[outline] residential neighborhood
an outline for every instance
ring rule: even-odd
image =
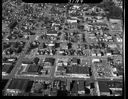
[[[1,69],[2,74],[1,91],[3,96],[123,96],[124,86],[123,88],[125,71],[124,45],[125,47],[124,40],[125,36],[124,33],[123,18],[121,18],[116,14],[122,15],[123,12],[113,14],[114,8],[118,7],[119,11],[122,11],[122,2],[124,1],[118,0],[103,0],[103,2],[97,4],[79,3],[26,3],[21,0],[2,0],[2,71]],[[106,10],[106,5],[113,6],[111,12],[110,9]],[[120,1],[120,4],[116,4],[119,2]]]

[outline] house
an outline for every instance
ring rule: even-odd
[[[85,93],[84,84],[85,82],[83,80],[79,80],[78,83],[78,93],[80,94],[84,94]]]
[[[75,20],[71,19],[67,19],[67,22],[70,23],[77,23],[77,20],[73,19]]]
[[[53,43],[49,43],[48,46],[55,46],[55,44]]]
[[[92,56],[96,56],[96,53],[92,53]]]
[[[80,59],[74,58],[71,59],[73,65],[80,64]]]
[[[12,65],[12,63],[8,61],[9,62],[3,62],[2,65]]]
[[[112,49],[117,47],[117,45],[115,44],[108,44],[108,47],[112,48]]]
[[[97,56],[101,56],[101,53],[97,53]]]
[[[103,23],[105,21],[103,20],[98,20],[100,19],[96,20],[96,22]]]
[[[106,53],[107,56],[112,56],[112,53]]]
[[[62,47],[60,48],[64,49],[68,49],[68,47],[66,43],[65,44],[63,43],[59,45]]]
[[[64,67],[62,66],[58,66],[57,69],[57,71],[62,71],[60,72],[65,71],[66,71]]]
[[[9,60],[7,61],[12,62],[14,62],[18,59],[15,57],[11,57],[7,59]]]
[[[100,62],[100,59],[92,59],[92,63],[96,62]]]
[[[34,62],[29,59],[25,59],[21,62],[24,64],[34,64],[32,63]]]
[[[122,43],[122,38],[117,37],[116,39],[118,40],[116,41]]]
[[[44,62],[46,63],[49,63],[53,66],[55,62],[55,59],[51,57],[47,58],[46,57]]]
[[[110,19],[108,20],[112,23],[121,23],[122,21],[118,19]]]

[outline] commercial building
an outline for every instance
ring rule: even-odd
[[[113,95],[113,94],[114,90],[119,91],[119,93],[114,94],[114,95],[119,94],[120,94],[121,96],[120,91],[122,91],[123,86],[121,82],[111,81],[99,81],[98,83],[99,85],[100,95],[107,95],[108,96]]]
[[[29,80],[25,79],[12,79],[10,83],[7,87],[6,92],[6,94],[17,95],[20,93],[22,93],[26,92],[27,88],[27,87],[29,84]]]

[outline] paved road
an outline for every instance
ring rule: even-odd
[[[35,80],[33,81],[38,80],[51,80],[51,81],[55,79],[59,79],[61,80],[66,78],[64,77],[65,78],[61,77],[54,77],[55,69],[56,66],[53,66],[53,68],[51,72],[51,76],[49,77],[35,77],[29,76],[31,77],[25,76],[15,76],[15,74],[20,66],[23,59],[26,55],[27,48],[29,47],[29,43],[33,41],[34,41],[34,40],[36,36],[37,35],[31,36],[29,41],[26,41],[26,44],[24,50],[19,57],[19,58],[15,66],[11,72],[10,75],[2,77],[5,79],[10,79],[11,81],[11,78],[15,78],[26,79]],[[83,78],[70,78],[66,77],[67,80],[81,80],[79,79],[85,80],[91,82],[95,82],[96,92],[99,97],[100,94],[98,84],[98,80],[109,80],[111,79],[107,79],[101,78],[103,79],[97,78],[96,77],[97,74],[96,71],[94,64],[92,64],[91,67],[92,71],[92,75],[91,78],[87,79]],[[91,62],[91,60],[96,58],[97,60],[97,58],[102,59],[107,59],[107,56],[99,57],[101,56],[63,56],[59,55],[61,56],[57,55],[53,56],[45,55],[35,55],[42,59],[43,58],[48,57],[52,57],[60,59],[61,58],[71,58],[75,57],[85,59],[89,59]],[[110,25],[111,24],[107,21],[106,21],[108,25],[109,27]],[[12,42],[18,41],[20,40],[15,40],[13,41],[12,39]],[[36,35],[42,34],[43,33],[40,33]],[[113,79],[116,80],[120,80],[118,79]],[[110,28],[110,32],[112,32],[111,30]],[[118,45],[116,41],[115,43]],[[9,81],[7,85],[8,85],[10,81]]]
[[[18,60],[15,66],[11,72],[9,76],[10,78],[14,77],[16,72],[18,68],[19,66],[20,68],[20,63],[21,65],[22,61],[26,54],[27,48],[29,47],[29,43],[33,41],[34,41],[35,36],[32,36],[28,42],[27,41],[24,49],[23,48],[24,51],[19,55],[21,55]]]

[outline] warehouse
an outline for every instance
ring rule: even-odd
[[[9,92],[13,93],[11,92],[16,93],[25,92],[27,88],[29,81],[30,80],[24,79],[12,79],[10,83],[7,88],[7,92],[11,93]]]
[[[38,65],[30,65],[27,71],[29,73],[38,73],[40,69],[40,66]]]
[[[66,73],[77,74],[89,74],[89,68],[87,67],[74,66],[70,67],[68,67],[66,71]]]

